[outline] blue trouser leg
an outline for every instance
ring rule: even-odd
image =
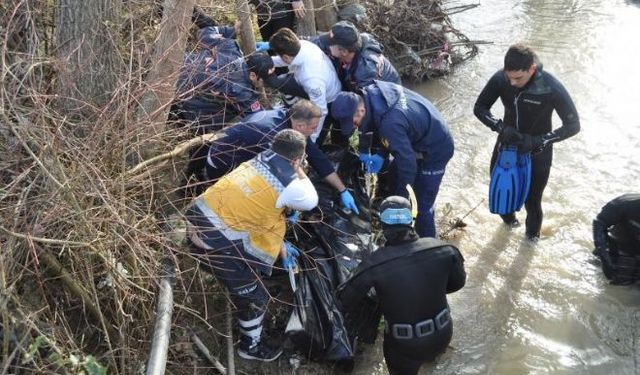
[[[259,341],[262,331],[262,324],[269,300],[269,294],[257,273],[243,256],[243,247],[241,241],[230,241],[217,231],[209,231],[206,244],[216,250],[206,250],[192,244],[191,250],[198,260],[203,269],[214,274],[219,282],[227,288],[231,300],[237,310],[236,314],[242,335],[240,343],[246,347],[254,345]]]
[[[415,227],[417,234],[421,237],[436,237],[436,229],[434,213],[434,205],[444,173],[444,168],[434,168],[424,167],[418,171],[413,187],[415,192],[418,205],[418,213]]]

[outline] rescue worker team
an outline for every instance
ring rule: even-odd
[[[237,354],[244,359],[274,361],[283,351],[260,338],[270,296],[261,280],[271,275],[273,267],[293,267],[300,250],[285,240],[286,227],[295,223],[301,211],[314,210],[319,197],[304,168],[306,159],[316,174],[334,188],[337,201],[346,209],[358,214],[360,207],[322,150],[327,143],[346,147],[354,131],[360,135],[359,156],[365,173],[379,174],[380,191],[384,199],[378,208],[385,244],[360,264],[335,292],[344,312],[357,308],[372,287],[381,304],[385,323],[383,349],[390,374],[416,374],[423,363],[429,362],[446,349],[452,337],[453,326],[446,295],[464,287],[466,276],[461,253],[453,246],[437,239],[434,205],[445,170],[454,152],[454,140],[443,116],[427,98],[402,86],[399,76],[372,35],[360,33],[352,23],[340,20],[329,32],[309,40],[301,39],[291,29],[294,17],[305,17],[302,1],[284,2],[273,18],[258,18],[263,39],[256,53],[244,57],[235,41],[235,27],[221,27],[198,11],[194,13],[199,48],[187,54],[178,82],[178,98],[171,111],[199,134],[223,130],[223,135],[204,147],[193,150],[186,173],[200,180],[194,187],[198,194],[185,212],[191,249],[204,269],[212,273],[225,286],[236,309],[240,335]],[[578,133],[580,126],[575,106],[561,83],[544,69],[531,48],[517,43],[506,51],[504,67],[494,74],[478,97],[474,111],[479,120],[498,134],[492,165],[500,143],[516,141],[533,153],[531,191],[526,203],[526,236],[534,242],[540,235],[542,219],[542,196],[550,173],[553,144]],[[640,194],[628,194],[606,205],[593,223],[594,243],[607,277],[617,283],[634,282],[640,275],[619,270],[637,269],[640,234]],[[264,110],[258,99],[262,85],[281,92],[289,106]],[[503,119],[495,118],[490,109],[499,97],[505,109]],[[550,117],[555,109],[562,121],[562,126],[553,130]],[[501,217],[508,227],[519,225],[514,213]],[[418,207],[411,207],[407,186],[412,187]]]

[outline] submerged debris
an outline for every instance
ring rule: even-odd
[[[477,45],[485,42],[470,40],[462,33],[452,26],[449,16],[475,7],[480,4],[461,5],[444,7],[445,0],[425,0],[421,1],[411,0],[364,0],[360,3],[365,7],[348,6],[340,15],[358,24],[359,28],[374,35],[385,47],[385,54],[403,77],[413,80],[422,80],[448,74],[452,66],[475,56],[478,52]],[[366,18],[358,14],[357,9],[366,9]]]

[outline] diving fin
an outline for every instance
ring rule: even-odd
[[[521,182],[519,178],[518,168],[517,164],[518,158],[517,147],[506,146],[500,149],[496,163],[491,174],[489,194],[489,208],[491,213],[503,215],[515,212],[520,198],[519,193],[521,186]]]
[[[520,184],[518,185],[520,186],[518,200],[516,206],[516,211],[519,211],[523,206],[528,196],[529,190],[530,190],[531,180],[532,165],[531,164],[531,153],[526,153],[524,154],[518,154],[517,161],[518,172]]]

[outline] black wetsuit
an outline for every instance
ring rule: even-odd
[[[640,256],[640,194],[625,194],[614,199],[605,205],[594,221],[594,244],[596,248],[604,246],[618,252],[622,252],[627,254]]]
[[[543,216],[541,204],[542,195],[548,181],[552,160],[552,144],[570,137],[578,133],[580,129],[579,118],[574,104],[567,91],[557,79],[542,69],[542,65],[538,63],[536,72],[523,88],[518,88],[511,86],[505,72],[501,70],[495,73],[481,92],[474,106],[474,113],[479,120],[494,131],[498,131],[498,125],[499,119],[493,116],[490,109],[499,97],[504,107],[504,126],[514,126],[520,133],[536,136],[541,136],[549,144],[541,151],[532,154],[532,177],[530,191],[525,204],[527,213],[526,226],[526,232],[529,237],[539,237]],[[554,130],[552,126],[552,114],[555,109],[562,121],[562,126]],[[500,145],[499,140],[495,145],[491,161],[491,171],[496,160]],[[515,214],[503,215],[504,222],[511,222],[515,220]]]
[[[614,199],[604,206],[593,222],[593,237],[595,248],[594,254],[600,257],[605,276],[615,284],[628,284],[640,279],[640,194],[625,194]]]
[[[423,363],[433,361],[436,355],[444,351],[452,338],[452,323],[449,315],[446,294],[459,290],[464,286],[466,279],[462,256],[456,248],[436,239],[411,237],[404,240],[396,241],[380,249],[358,266],[350,278],[338,288],[338,296],[345,311],[355,311],[369,291],[373,287],[380,302],[386,325],[384,340],[384,356],[391,375],[409,375],[416,374]],[[418,335],[415,329],[416,325],[425,329]],[[433,333],[424,334],[433,327]],[[440,318],[438,324],[434,323],[436,317]]]

